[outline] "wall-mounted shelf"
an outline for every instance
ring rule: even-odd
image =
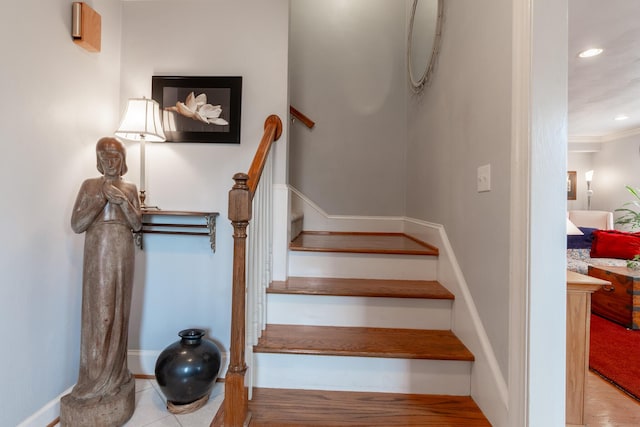
[[[156,209],[142,209],[142,229],[138,232],[134,233],[136,245],[143,250],[143,234],[150,234],[180,235],[187,236],[209,236],[210,244],[213,253],[216,249],[215,241],[216,227],[216,217],[220,214],[216,212],[174,211]]]

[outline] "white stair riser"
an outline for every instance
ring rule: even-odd
[[[470,382],[471,362],[457,361],[402,359],[365,357],[325,356],[286,354],[255,353],[255,386],[269,388],[281,388],[399,393],[470,395]]]
[[[451,300],[434,300],[406,298],[385,298],[303,295],[277,294],[268,294],[267,305],[267,323],[278,324],[378,327],[424,329],[451,329]]]
[[[346,278],[420,280],[435,280],[437,273],[437,257],[413,255],[363,254],[345,253],[331,253],[296,251],[289,251],[289,276],[316,277],[341,277]]]

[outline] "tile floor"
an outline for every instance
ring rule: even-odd
[[[191,413],[178,415],[171,414],[166,408],[166,399],[160,390],[156,381],[149,379],[136,379],[136,406],[132,418],[122,427],[208,427],[222,402],[224,391],[224,383],[216,382],[212,390],[208,403],[203,407]]]

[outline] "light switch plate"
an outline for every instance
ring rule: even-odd
[[[491,190],[491,168],[490,164],[489,164],[478,167],[477,174],[477,192],[486,192]]]

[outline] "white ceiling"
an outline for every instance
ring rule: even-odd
[[[596,137],[607,139],[619,134],[632,133],[636,128],[640,134],[640,0],[569,0],[569,14],[568,115],[568,132],[570,139],[576,140]],[[605,49],[602,54],[593,58],[579,59],[577,53],[591,47],[599,47]],[[615,122],[614,117],[620,114],[627,114],[629,119]]]

